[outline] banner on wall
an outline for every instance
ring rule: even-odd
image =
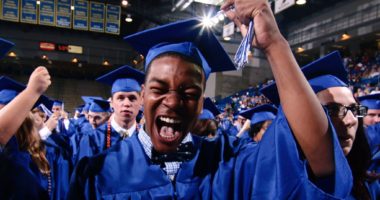
[[[71,28],[71,0],[57,0],[56,7],[56,26],[58,27],[67,28]]]
[[[39,9],[39,13],[38,17],[39,19],[38,21],[40,25],[56,26],[55,25],[55,0],[41,0],[40,2]]]
[[[37,23],[37,7],[36,0],[21,0],[21,17],[20,21],[24,23],[38,24]]]
[[[1,19],[5,20],[10,21],[18,22],[19,20],[19,0],[2,0],[1,3],[2,4],[1,9]]]
[[[116,5],[111,5],[109,3],[106,7],[106,28],[105,32],[107,33],[114,34],[119,34],[120,32],[120,21],[121,11],[121,7]]]
[[[94,2],[90,2],[90,31],[100,32],[104,32],[104,27],[105,7],[103,3]]]
[[[74,8],[75,8],[73,12],[73,28],[79,30],[88,30],[89,20],[88,21],[89,15],[89,2],[86,0],[74,0]]]

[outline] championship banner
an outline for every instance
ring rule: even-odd
[[[106,7],[106,33],[117,34],[117,35],[120,34],[120,21],[121,11],[121,7],[116,5],[111,5],[109,3]]]
[[[295,4],[295,0],[275,0],[275,14],[276,14],[294,5]]]
[[[21,0],[21,17],[20,21],[24,23],[38,24],[37,23],[37,7],[36,0]]]
[[[39,24],[42,25],[55,26],[55,0],[41,0],[40,2],[38,19]]]
[[[89,11],[89,2],[86,0],[74,0],[74,8],[75,8],[73,12],[73,28],[79,30],[88,30],[89,22],[88,23]]]
[[[2,3],[2,7],[1,18],[4,20],[10,21],[19,22],[19,0],[3,0]]]
[[[104,22],[105,14],[104,3],[92,2],[90,2],[90,31],[100,32],[104,32]]]
[[[71,0],[57,0],[56,7],[56,26],[58,27],[67,28],[71,28]]]

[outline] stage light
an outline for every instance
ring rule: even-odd
[[[73,6],[69,7],[72,9],[70,10],[75,10],[75,7]]]
[[[301,47],[298,47],[296,51],[297,53],[301,53],[305,51],[305,49]]]
[[[11,51],[12,52],[9,52],[8,56],[11,57],[17,57],[17,54],[15,52]]]
[[[37,3],[35,4],[40,5],[40,1],[39,0],[35,2]]]
[[[225,41],[230,41],[231,39],[232,38],[228,36],[223,38]]]

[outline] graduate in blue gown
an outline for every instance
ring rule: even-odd
[[[38,135],[37,131],[32,131],[34,123],[30,111],[37,100],[41,101],[45,96],[40,97],[50,84],[50,77],[45,67],[38,67],[31,75],[27,87],[24,86],[6,77],[0,78],[0,143],[2,147],[0,154],[1,165],[0,166],[0,199],[48,199],[52,188],[49,180],[50,174],[50,169],[41,145],[38,139]]]
[[[52,110],[54,115],[55,115],[59,118],[58,121],[57,128],[56,126],[55,132],[60,134],[68,141],[71,136],[75,134],[76,130],[74,122],[69,119],[68,120],[67,114],[64,109],[64,104],[63,102],[59,100],[55,100],[51,109]]]
[[[203,107],[203,95],[208,74],[213,71],[234,69],[234,65],[214,35],[207,29],[200,27],[200,21],[191,19],[148,30],[125,38],[128,42],[146,57],[146,79],[142,91],[144,105],[145,127],[130,139],[124,140],[108,150],[91,158],[83,158],[78,164],[71,180],[69,199],[256,199],[327,199],[346,198],[351,191],[352,177],[348,164],[340,148],[335,132],[322,108],[292,56],[289,46],[279,32],[269,5],[266,0],[251,1],[235,2],[236,12],[243,5],[248,4],[249,10],[239,10],[239,19],[243,21],[255,14],[255,45],[263,50],[267,56],[277,81],[281,83],[280,94],[283,108],[279,109],[277,117],[268,129],[261,142],[257,144],[251,143],[243,144],[235,137],[230,137],[226,134],[209,141],[189,134]],[[259,15],[251,10],[260,9]]]
[[[348,87],[348,74],[342,63],[341,58],[338,52],[333,52],[303,67],[302,70],[321,103],[327,111],[332,121],[342,149],[350,166],[354,180],[353,188],[351,192],[350,199],[377,199],[380,194],[375,192],[379,189],[378,181],[375,175],[366,174],[369,166],[371,158],[371,154],[364,130],[363,123],[363,118],[366,114],[367,108],[357,103],[351,91]],[[260,91],[274,103],[279,103],[275,82]]]
[[[217,123],[215,119],[215,116],[217,116],[221,113],[219,111],[211,100],[210,98],[205,98],[204,103],[203,109],[198,118],[198,120],[191,132],[191,133],[200,137],[209,138],[207,139],[212,139],[218,136],[218,127]]]
[[[239,114],[247,119],[251,119],[249,121],[247,120],[245,125],[244,125],[242,129],[237,136],[245,140],[259,142],[262,138],[265,132],[272,122],[276,117],[277,109],[272,105],[268,104],[264,104],[248,110],[239,113]],[[245,129],[250,129],[246,132]]]
[[[364,117],[363,121],[366,128],[366,132],[369,144],[371,149],[372,155],[376,154],[378,150],[379,152],[380,146],[380,132],[376,132],[374,128],[369,128],[370,126],[375,127],[376,127],[375,123],[376,124],[380,123],[380,94],[369,94],[371,95],[362,96],[358,98],[361,104],[368,107],[367,115]]]
[[[81,159],[82,157],[95,155],[109,148],[124,139],[130,137],[138,132],[138,125],[136,121],[136,117],[138,114],[141,107],[141,95],[140,97],[141,85],[144,80],[144,74],[141,72],[128,66],[123,66],[98,78],[97,81],[107,84],[112,86],[111,93],[111,105],[113,112],[111,116],[107,122],[92,130],[87,129],[82,131],[92,131],[91,135],[85,133],[79,144],[77,159]]]
[[[96,129],[97,128],[105,123],[109,120],[110,114],[111,113],[110,104],[108,101],[101,99],[93,99],[89,108],[88,119],[89,117],[89,122],[88,124],[83,126],[82,128],[82,132],[76,134],[71,138],[72,152],[72,160],[74,164],[77,162],[78,152],[80,141],[82,139],[83,135],[90,134],[90,135],[94,133]]]

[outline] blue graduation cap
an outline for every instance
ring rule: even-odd
[[[303,67],[301,69],[305,76],[315,93],[326,89],[332,87],[346,87],[348,83],[348,74],[346,69],[343,64],[341,57],[338,51],[335,51],[327,55],[310,63]],[[271,102],[278,105],[280,101],[276,84],[275,81],[269,85],[261,89],[260,92],[264,94]]]
[[[380,93],[375,93],[377,94],[372,94],[364,96],[362,96],[358,98],[361,104],[368,107],[368,109],[379,110],[380,110]]]
[[[94,99],[91,104],[89,108],[89,111],[94,112],[108,112],[112,111],[110,109],[110,102],[106,101],[107,100],[98,99]]]
[[[248,119],[250,119],[250,124],[252,125],[268,120],[272,120],[276,118],[277,110],[277,108],[270,104],[264,104],[248,110],[244,111],[238,114]]]
[[[113,94],[116,92],[128,92],[137,91],[137,92],[141,91],[141,89],[140,85],[143,84],[145,77],[144,73],[141,72],[129,66],[125,65],[102,76],[96,79],[98,81],[112,86],[111,93]]]
[[[82,100],[87,104],[87,103],[91,103],[94,99],[98,99],[102,100],[103,98],[99,96],[81,96]]]
[[[15,44],[11,42],[4,39],[0,38],[0,58],[1,60],[14,45]]]
[[[216,72],[236,70],[234,64],[211,30],[203,27],[199,19],[189,19],[187,20],[181,21],[165,25],[150,29],[128,36],[124,38],[129,44],[135,48],[135,50],[146,56],[145,67],[145,71],[146,71],[151,62],[158,56],[165,53],[178,53],[193,60],[203,68],[207,79],[211,72]]]
[[[26,88],[26,86],[10,78],[5,76],[1,76],[0,79],[0,104],[6,105],[7,104],[12,100],[22,91]],[[51,100],[47,97],[43,95],[41,95],[34,106],[35,107],[42,103],[47,103],[47,102],[51,103]]]
[[[203,109],[201,113],[198,118],[200,120],[211,119],[215,119],[215,116],[219,115],[220,113],[218,109],[215,105],[210,98],[205,98],[204,101]]]
[[[55,106],[62,106],[63,104],[63,102],[59,100],[54,100],[52,107]]]
[[[75,111],[81,113],[83,108],[85,105],[85,104],[81,105],[80,105],[75,108]]]

